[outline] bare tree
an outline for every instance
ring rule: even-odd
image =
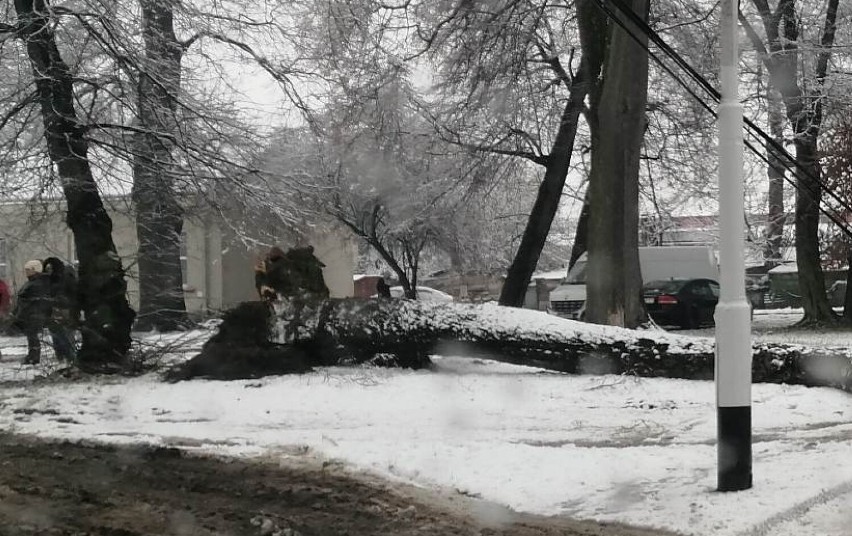
[[[441,67],[437,77],[437,87],[441,89],[439,125],[446,139],[475,150],[506,156],[506,166],[511,164],[510,158],[526,159],[544,168],[544,175],[501,292],[500,304],[521,307],[532,274],[536,267],[558,208],[569,170],[580,116],[588,90],[598,76],[602,52],[577,55],[580,41],[593,42],[604,34],[605,23],[591,1],[582,0],[575,3],[577,10],[586,12],[587,26],[579,35],[571,17],[574,7],[571,3],[505,0],[498,2],[454,2],[437,9],[427,2],[413,9],[419,18],[418,34]]]
[[[835,38],[839,0],[827,0],[815,58],[812,63],[804,61],[802,50],[804,43],[802,16],[797,10],[795,0],[778,0],[774,10],[767,0],[751,0],[760,18],[764,34],[762,38],[744,15],[740,17],[748,36],[769,72],[771,86],[779,91],[783,100],[788,120],[793,130],[796,162],[800,172],[796,174],[797,187],[795,236],[799,282],[804,310],[803,324],[833,322],[835,317],[826,297],[824,276],[820,263],[818,235],[819,231],[819,205],[822,197],[821,170],[818,154],[818,140],[824,112],[825,83]],[[813,65],[814,88],[806,87],[801,83],[804,65]]]
[[[0,29],[12,33],[23,42],[32,71],[36,98],[40,106],[49,156],[60,177],[67,204],[67,223],[73,232],[78,255],[82,309],[86,318],[82,329],[83,343],[78,357],[82,366],[93,368],[123,360],[130,346],[130,330],[135,314],[127,302],[125,274],[112,239],[112,223],[105,210],[92,174],[88,155],[89,146],[74,103],[72,75],[58,48],[54,30],[53,10],[46,0],[15,0],[17,21],[3,25]]]

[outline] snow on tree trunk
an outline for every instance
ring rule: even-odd
[[[246,303],[227,313],[217,333],[205,346],[199,355],[167,375],[172,379],[203,377],[230,379],[304,371],[314,366],[373,363],[420,368],[429,366],[431,355],[447,355],[477,357],[576,374],[630,374],[640,376],[709,380],[714,375],[714,348],[712,339],[676,336],[664,332],[642,331],[574,322],[535,311],[490,305],[432,303],[398,299],[348,299],[286,300],[273,309],[260,302]],[[852,354],[849,350],[758,344],[753,347],[753,381],[835,387],[852,392]]]

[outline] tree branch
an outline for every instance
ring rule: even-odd
[[[828,62],[832,53],[832,47],[834,43],[836,32],[836,22],[838,11],[839,0],[829,0],[827,8],[826,16],[821,44],[822,49],[818,55],[816,70],[816,77],[818,82],[822,87],[826,78]]]
[[[0,22],[0,34],[17,34],[19,29],[19,24],[11,24]]]
[[[4,128],[10,120],[28,106],[36,102],[38,97],[38,93],[34,91],[12,107],[0,120],[0,131]]]
[[[202,37],[202,34],[198,33],[193,35],[185,40],[178,43],[185,52],[188,48]]]
[[[763,21],[764,27],[767,33],[767,40],[771,43],[778,40],[778,26],[780,19],[781,2],[779,3],[777,12],[773,14],[766,0],[752,0],[753,5],[756,7],[760,16]]]
[[[313,123],[311,111],[309,107],[301,98],[295,88],[293,82],[287,77],[294,72],[287,69],[284,73],[282,69],[275,66],[266,58],[257,52],[248,44],[219,33],[211,32],[202,32],[197,35],[190,38],[193,42],[203,37],[207,37],[216,40],[234,47],[246,53],[275,80],[280,84],[283,91],[294,105],[302,112],[309,123]]]
[[[747,35],[753,46],[761,57],[763,58],[764,62],[768,61],[768,52],[765,45],[759,35],[754,28],[746,18],[742,11],[738,9],[738,18]]]

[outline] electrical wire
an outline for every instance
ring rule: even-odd
[[[842,230],[848,236],[852,239],[852,230],[846,221],[820,204],[819,190],[823,190],[846,210],[852,212],[852,206],[840,197],[823,182],[800,163],[776,140],[755,124],[750,118],[743,118],[747,133],[765,144],[767,150],[780,159],[782,166],[801,181],[796,182],[783,173],[783,178],[797,190],[817,202],[818,209]],[[704,76],[699,73],[663,40],[649,25],[621,0],[608,0],[643,34],[696,83],[718,104],[721,100],[721,95]],[[718,117],[716,111],[668,65],[656,54],[651,50],[646,41],[636,34],[607,4],[607,0],[593,0],[606,16],[617,24],[648,53],[650,57],[714,117]],[[759,158],[770,165],[769,157],[747,140],[743,140],[746,147]]]

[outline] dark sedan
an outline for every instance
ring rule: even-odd
[[[714,324],[713,316],[719,297],[719,285],[716,281],[708,279],[670,279],[647,282],[643,287],[643,299],[647,310],[652,319],[659,325],[677,325],[687,329],[694,329],[699,327],[703,324]]]

